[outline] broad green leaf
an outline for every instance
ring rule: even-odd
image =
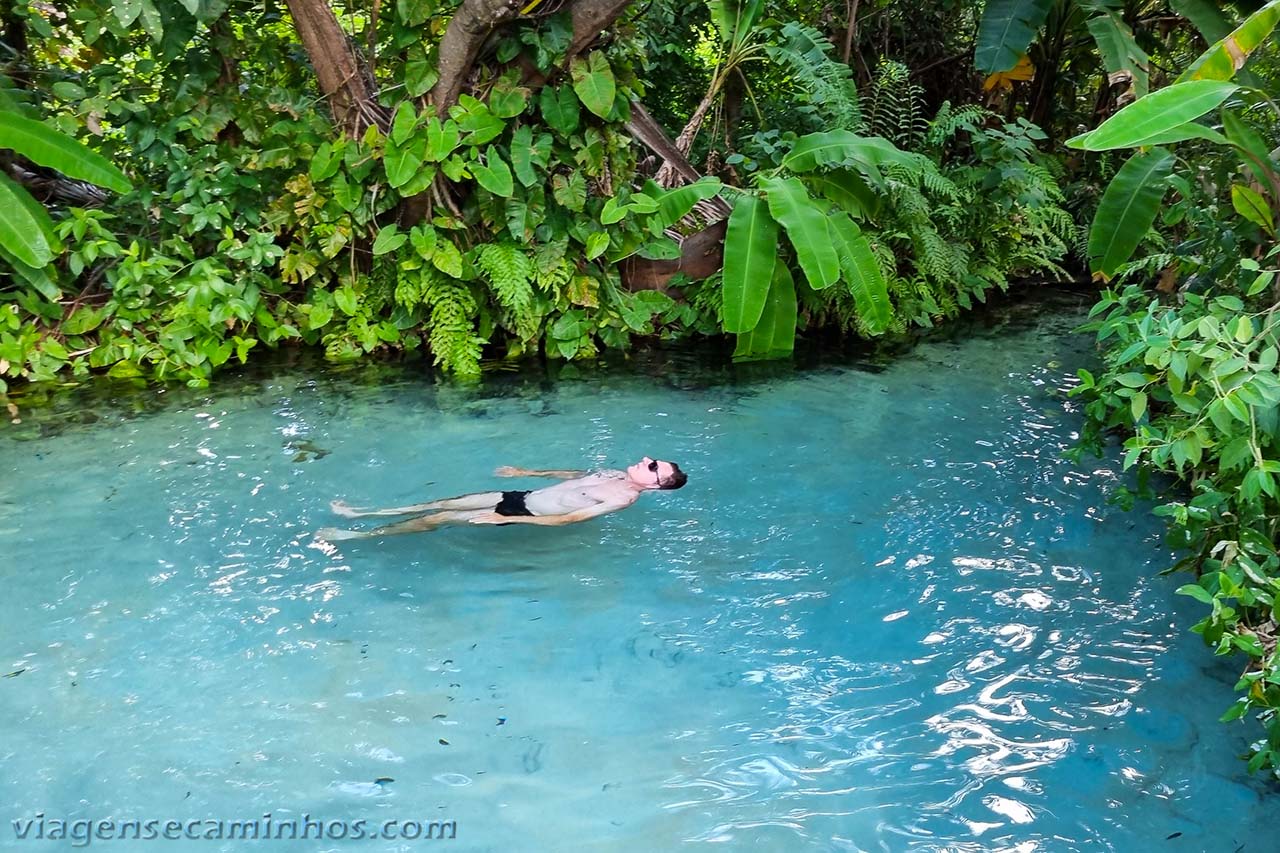
[[[430,224],[420,223],[412,228],[409,234],[410,243],[422,259],[426,260],[432,258],[437,242],[437,232]]]
[[[529,187],[536,183],[538,178],[533,168],[533,132],[529,126],[522,126],[513,133],[510,149],[512,164],[516,177],[524,187]]]
[[[25,189],[4,175],[0,173],[0,244],[21,262],[32,268],[42,268],[48,265],[60,250],[47,212]]]
[[[57,273],[56,267],[51,264],[41,268],[32,267],[21,261],[5,248],[4,242],[0,239],[0,259],[9,265],[19,278],[24,281],[51,302],[57,303],[63,295],[56,279]]]
[[[408,235],[400,232],[394,223],[379,230],[372,247],[372,255],[377,256],[394,251],[403,245],[408,239]]]
[[[698,202],[711,198],[718,194],[722,186],[721,180],[714,178],[702,178],[697,182],[672,189],[661,194],[657,199],[657,208],[656,225],[660,230],[671,227],[690,212]]]
[[[1016,65],[1046,21],[1054,0],[987,0],[978,29],[974,61],[978,71],[988,74],[1010,70]]]
[[[327,324],[333,317],[333,313],[332,306],[326,305],[314,305],[308,315],[308,326],[312,331],[320,328]]]
[[[573,60],[571,70],[574,91],[583,105],[594,114],[602,118],[607,118],[612,109],[616,93],[616,85],[613,73],[602,52],[594,51],[585,59],[580,57]]]
[[[681,258],[682,254],[681,246],[674,240],[668,237],[663,237],[654,241],[642,245],[638,251],[639,256],[653,260],[675,260]]]
[[[838,255],[843,278],[848,286],[858,312],[870,333],[879,334],[887,329],[892,320],[892,308],[884,275],[867,238],[847,214],[838,211],[828,219],[830,234]]]
[[[113,9],[116,18],[122,27],[130,27],[138,17],[142,10],[142,4],[141,0],[114,0]]]
[[[1237,85],[1213,80],[1196,80],[1177,83],[1135,101],[1122,109],[1093,131],[1076,137],[1067,142],[1068,147],[1099,151],[1138,146],[1146,140],[1192,121],[1218,106],[1239,88]]]
[[[1224,38],[1233,30],[1233,25],[1217,3],[1212,0],[1170,0],[1170,4],[1176,12],[1188,19],[1205,38],[1211,44]]]
[[[1273,0],[1247,18],[1242,24],[1225,37],[1212,45],[1178,78],[1178,82],[1201,80],[1228,81],[1241,69],[1255,49],[1270,35],[1280,21],[1280,0]]]
[[[528,89],[514,84],[510,79],[504,78],[495,85],[490,94],[489,103],[492,113],[499,118],[512,118],[523,113],[527,105]]]
[[[400,188],[411,182],[423,167],[426,155],[427,142],[422,136],[418,135],[408,139],[404,148],[394,143],[388,145],[384,152],[383,163],[388,182],[393,188]]]
[[[1223,110],[1221,114],[1226,138],[1241,150],[1241,158],[1249,169],[1264,186],[1269,183],[1269,173],[1276,171],[1276,164],[1271,156],[1270,149],[1256,130],[1231,110]]]
[[[490,146],[486,152],[486,165],[475,161],[468,166],[479,184],[493,194],[505,198],[510,198],[514,192],[514,185],[511,171],[494,146]]]
[[[346,285],[333,292],[333,297],[335,305],[344,313],[349,316],[354,316],[359,306],[359,299],[353,288],[349,285]],[[398,235],[402,237],[405,235]]]
[[[60,81],[53,84],[51,88],[54,95],[63,100],[74,103],[84,99],[86,97],[86,93],[84,89],[76,83],[69,81]]]
[[[397,188],[402,198],[411,197],[427,190],[434,180],[437,173],[436,165],[423,164],[413,175],[409,181]]]
[[[505,128],[505,121],[495,116],[486,105],[470,95],[463,94],[459,98],[458,104],[449,109],[450,115],[457,123],[457,129],[465,134],[464,140],[467,145],[478,146],[488,143],[501,134]]]
[[[609,247],[609,236],[607,232],[600,231],[591,233],[586,240],[586,259],[591,260],[602,254]]]
[[[805,177],[806,183],[851,216],[861,219],[873,217],[880,207],[880,199],[859,173],[846,169],[841,169],[822,174],[816,174]]]
[[[739,335],[734,354],[735,358],[756,358],[785,357],[793,351],[798,310],[795,288],[791,273],[783,261],[777,258],[768,286],[768,290],[759,321],[747,332]]]
[[[571,135],[579,127],[580,115],[579,101],[573,90],[567,86],[546,86],[540,92],[540,109],[548,126],[563,136]]]
[[[1130,399],[1130,410],[1133,421],[1136,423],[1141,420],[1147,409],[1148,399],[1146,392],[1136,392]]]
[[[161,43],[164,37],[164,20],[152,0],[142,0],[141,21],[144,30],[154,43]]]
[[[829,237],[824,210],[816,206],[798,178],[768,178],[760,183],[766,192],[771,216],[782,225],[797,254],[797,259],[810,285],[815,289],[823,289],[838,280],[840,273],[839,259]]]
[[[107,159],[87,148],[77,141],[41,123],[10,112],[0,111],[0,148],[11,148],[39,165],[55,169],[68,177],[86,181],[121,193],[128,192],[132,187],[125,175]]]
[[[462,257],[455,244],[448,240],[438,240],[436,247],[431,259],[432,264],[439,270],[454,278],[461,278],[463,271]]]
[[[737,200],[733,208],[726,231],[722,280],[723,302],[723,323],[726,333],[748,333],[760,321],[777,258],[778,225],[769,214],[766,202],[753,195],[744,195]]]
[[[396,109],[393,118],[390,134],[391,141],[397,145],[402,144],[413,134],[417,120],[417,115],[411,102],[406,100],[401,102]]]
[[[1149,72],[1150,58],[1138,45],[1130,28],[1116,11],[1105,10],[1100,14],[1088,19],[1087,26],[1098,46],[1109,76],[1126,71],[1130,76],[1134,97],[1141,98],[1149,92]]]
[[[1158,145],[1166,145],[1190,139],[1203,139],[1222,145],[1230,144],[1228,139],[1216,130],[1193,121],[1178,126],[1144,139],[1137,143],[1132,147],[1146,147]]]
[[[1198,584],[1186,584],[1175,590],[1176,594],[1189,596],[1206,604],[1212,604],[1213,600],[1213,596],[1206,590]]]
[[[396,5],[397,18],[408,27],[416,27],[426,22],[430,17],[435,7],[431,0],[397,0]]]
[[[658,202],[653,198],[643,193],[634,193],[630,195],[626,208],[636,214],[647,215],[657,212],[659,208]]]
[[[567,177],[561,174],[553,175],[552,184],[553,196],[557,203],[574,212],[581,212],[585,204],[586,196],[586,180],[580,171],[574,171]]]
[[[625,218],[627,210],[625,204],[619,202],[615,196],[606,200],[601,211],[600,218],[600,223],[606,225],[613,224]]]
[[[1093,220],[1088,243],[1088,255],[1091,269],[1108,277],[1114,275],[1119,266],[1127,261],[1153,224],[1160,202],[1167,190],[1174,163],[1173,153],[1161,148],[1135,154],[1122,166],[1105,191]]]
[[[318,183],[326,180],[334,175],[342,163],[342,151],[335,152],[335,146],[327,141],[318,146],[311,160],[309,168],[309,175],[313,183]]]
[[[425,154],[427,162],[442,162],[452,154],[458,147],[460,143],[460,130],[458,124],[451,119],[441,122],[437,117],[432,117],[427,123],[427,146]]]
[[[798,139],[791,151],[783,158],[782,165],[793,172],[808,172],[821,167],[852,165],[876,167],[883,165],[895,164],[910,167],[918,166],[922,159],[921,155],[901,150],[890,141],[879,137],[866,137],[844,130],[831,131],[809,134]]]
[[[431,89],[438,82],[439,76],[434,64],[423,58],[412,58],[405,62],[405,92],[412,97],[420,97]]]
[[[1231,189],[1232,204],[1235,210],[1247,220],[1262,227],[1269,232],[1274,231],[1274,222],[1271,208],[1260,194],[1251,188],[1241,184],[1234,184]]]
[[[99,311],[89,307],[81,307],[74,311],[62,324],[61,331],[68,335],[82,335],[92,331],[102,324],[107,316],[107,311]]]
[[[763,4],[762,0],[711,0],[708,4],[712,20],[723,43],[728,44],[736,42],[740,43],[749,35],[758,19]]]

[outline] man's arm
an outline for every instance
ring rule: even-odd
[[[554,470],[538,470],[526,469],[510,466],[501,466],[495,470],[494,475],[500,477],[520,477],[524,476],[537,477],[549,477],[563,479],[573,479],[587,476],[589,472],[585,471],[560,469]]]

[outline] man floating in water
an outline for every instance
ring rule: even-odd
[[[678,489],[686,483],[688,477],[675,463],[645,458],[626,469],[595,472],[560,470],[537,471],[505,466],[494,471],[500,477],[534,476],[560,478],[563,482],[536,490],[483,492],[407,506],[376,510],[364,510],[351,507],[340,501],[334,501],[330,508],[337,514],[349,518],[419,514],[415,518],[365,531],[356,531],[325,528],[318,531],[316,536],[329,542],[432,530],[440,526],[463,524],[532,524],[550,526],[579,522],[629,507],[644,491]]]

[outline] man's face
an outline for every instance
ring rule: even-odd
[[[627,473],[630,479],[637,484],[655,488],[660,487],[662,481],[666,481],[675,472],[672,464],[664,461],[654,460],[646,456],[639,462],[629,467]]]

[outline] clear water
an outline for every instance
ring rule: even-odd
[[[479,391],[434,386],[411,370],[297,371],[223,382],[212,392],[171,391],[33,415],[0,431],[0,537],[5,593],[0,600],[0,671],[25,671],[0,681],[0,849],[53,849],[55,842],[15,841],[11,819],[278,819],[457,820],[453,850],[500,851],[739,849],[778,851],[1274,851],[1274,792],[1242,772],[1248,727],[1218,725],[1240,663],[1215,661],[1181,627],[1197,605],[1175,598],[1156,519],[1110,507],[1104,499],[1123,480],[1116,459],[1064,462],[1080,417],[1062,396],[1084,344],[1066,334],[1075,318],[1050,315],[1028,327],[922,345],[881,372],[829,365],[809,370],[725,369],[710,379],[676,362],[635,370],[597,370],[554,384],[513,376]],[[333,497],[382,506],[494,487],[494,466],[622,465],[645,453],[677,460],[691,477],[683,492],[647,495],[630,511],[573,528],[456,528],[324,550],[309,541]],[[426,841],[165,841],[163,850],[411,850]]]

